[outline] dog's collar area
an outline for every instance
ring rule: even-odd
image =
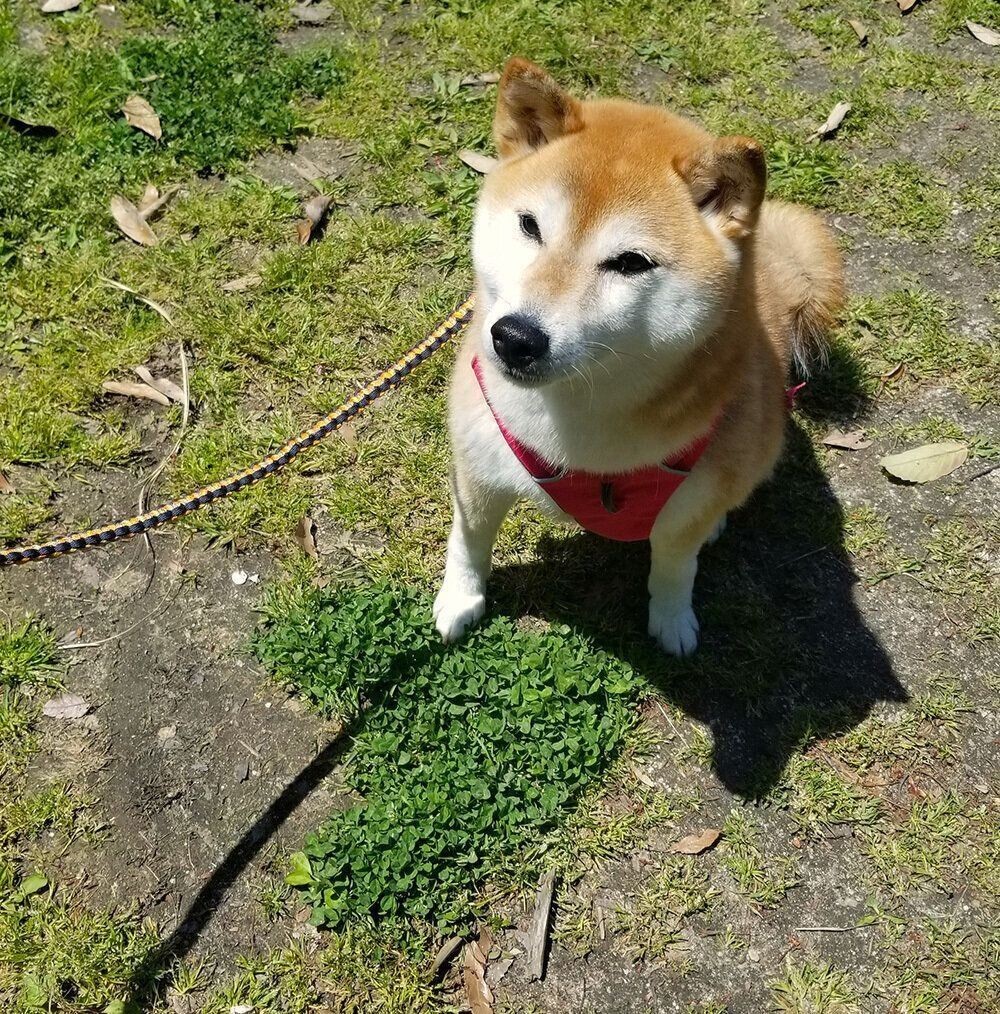
[[[523,443],[508,429],[491,402],[478,357],[473,357],[472,367],[484,399],[506,443],[530,476],[558,507],[590,532],[619,541],[639,541],[648,539],[657,516],[667,501],[685,480],[711,442],[718,422],[680,454],[656,465],[617,475],[606,475],[556,468],[535,451]]]

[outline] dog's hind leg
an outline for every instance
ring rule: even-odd
[[[456,478],[454,485],[454,517],[448,544],[445,572],[441,587],[435,599],[433,612],[437,629],[446,643],[460,638],[485,613],[485,586],[490,573],[492,549],[501,523],[515,500],[515,495],[507,490],[487,489],[464,490],[462,482]]]

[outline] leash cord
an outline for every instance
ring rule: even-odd
[[[304,430],[277,450],[249,468],[137,516],[107,524],[99,528],[69,535],[38,544],[0,550],[0,567],[9,566],[57,556],[139,535],[245,488],[282,469],[300,453],[327,436],[361,413],[381,396],[398,385],[416,368],[463,330],[469,320],[475,304],[474,296],[470,295],[432,332],[331,413]]]

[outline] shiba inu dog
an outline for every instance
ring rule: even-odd
[[[843,301],[842,267],[837,249],[821,220],[803,208],[765,199],[765,156],[757,142],[741,136],[718,137],[663,109],[617,100],[581,101],[564,92],[543,69],[514,57],[501,75],[494,127],[499,165],[486,177],[476,210],[473,244],[478,306],[454,370],[450,399],[454,513],[444,576],[433,612],[442,638],[453,641],[483,615],[493,542],[506,512],[519,497],[608,537],[651,542],[648,631],[670,654],[685,655],[696,649],[699,629],[691,601],[699,550],[722,530],[728,511],[738,507],[771,472],[781,452],[786,412],[786,385],[793,360],[802,369],[822,354],[824,336]]]

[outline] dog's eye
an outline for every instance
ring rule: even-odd
[[[535,217],[528,213],[520,213],[519,218],[520,228],[524,234],[536,242],[540,244],[542,240],[540,229]]]
[[[646,272],[656,267],[656,263],[645,255],[636,251],[627,251],[613,258],[607,260],[600,265],[603,270],[614,272],[623,275],[633,275]]]

